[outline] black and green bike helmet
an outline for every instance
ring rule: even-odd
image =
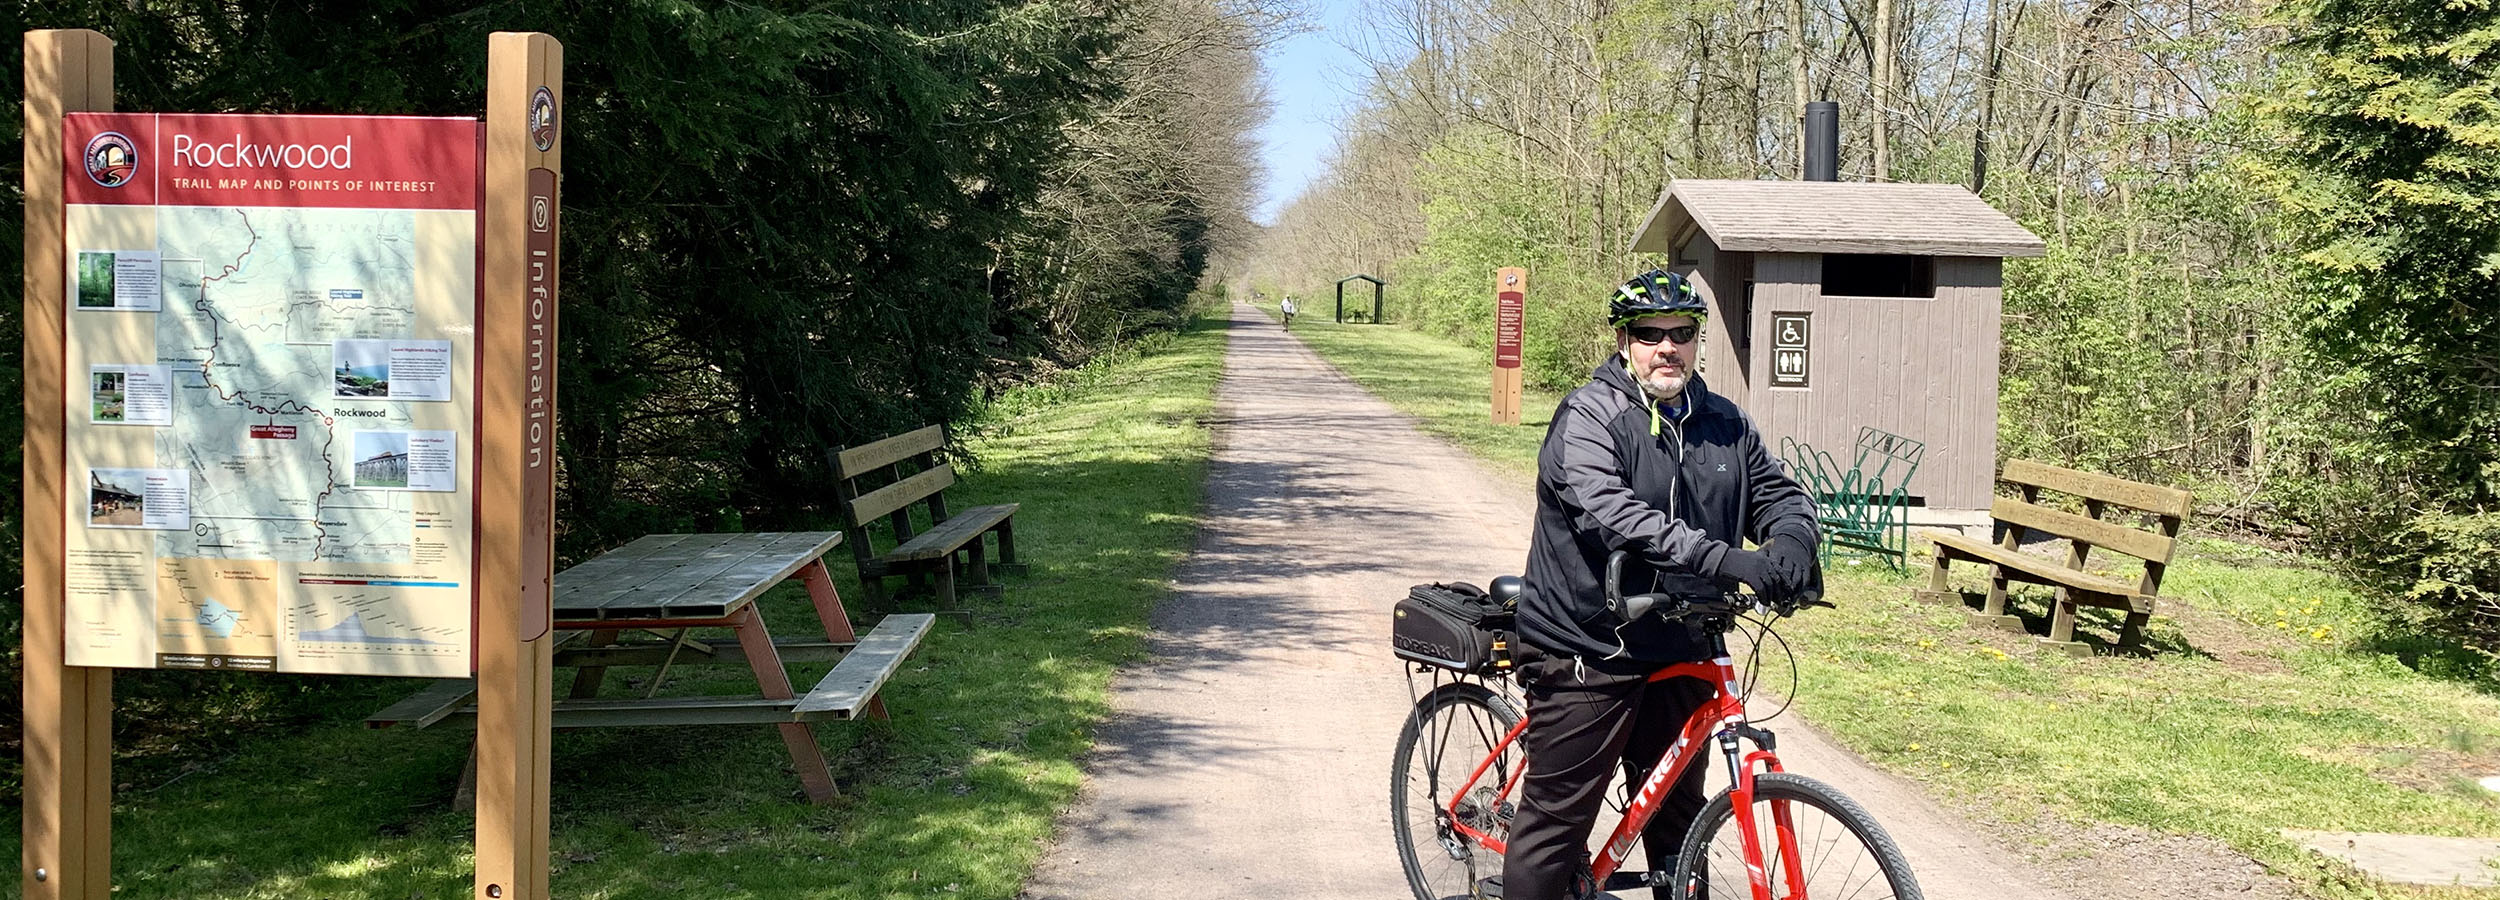
[[[1698,322],[1707,318],[1707,308],[1700,294],[1684,276],[1662,269],[1654,269],[1633,277],[1622,284],[1609,299],[1609,324],[1618,327],[1632,320],[1647,316],[1674,315],[1691,316]]]

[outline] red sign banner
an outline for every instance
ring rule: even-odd
[[[1524,293],[1514,290],[1508,290],[1497,293],[1496,341],[1495,366],[1499,368],[1519,368],[1521,364],[1521,348],[1524,319]]]
[[[70,162],[65,194],[69,204],[466,210],[477,208],[481,124],[474,118],[366,116],[112,113],[74,113],[64,116],[64,139]]]

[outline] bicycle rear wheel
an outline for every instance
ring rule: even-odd
[[[1420,700],[1401,731],[1394,754],[1391,791],[1393,829],[1403,869],[1418,900],[1477,897],[1477,882],[1501,873],[1501,856],[1450,827],[1449,800],[1521,716],[1509,700],[1478,683],[1460,682],[1439,686]],[[1524,764],[1522,749],[1514,742],[1458,802],[1456,819],[1479,831],[1507,838],[1510,803],[1495,800],[1501,789]]]
[[[1806,777],[1773,772],[1755,777],[1752,815],[1773,897],[1797,900],[1923,900],[1903,854],[1888,835],[1861,806],[1829,786]],[[1752,900],[1740,835],[1733,813],[1732,794],[1723,791],[1703,809],[1678,856],[1676,883],[1686,885],[1689,900]]]

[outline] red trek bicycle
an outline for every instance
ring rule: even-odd
[[[1682,897],[1754,900],[1923,900],[1907,862],[1890,837],[1860,805],[1824,783],[1782,770],[1771,732],[1748,722],[1743,682],[1725,638],[1741,622],[1758,622],[1755,660],[1771,620],[1753,598],[1734,594],[1703,602],[1655,594],[1621,595],[1621,552],[1608,565],[1608,607],[1628,622],[1647,614],[1697,623],[1713,643],[1711,661],[1671,665],[1648,680],[1695,677],[1717,686],[1717,694],[1693,713],[1644,781],[1616,804],[1622,818],[1593,855],[1580,895],[1682,884]],[[1527,726],[1519,693],[1504,667],[1469,675],[1420,664],[1409,675],[1431,673],[1433,686],[1422,693],[1397,742],[1391,790],[1393,827],[1405,874],[1418,900],[1498,897],[1501,864],[1522,775],[1529,765],[1519,739]],[[1675,872],[1620,872],[1665,793],[1715,742],[1732,784],[1703,807],[1676,859]]]

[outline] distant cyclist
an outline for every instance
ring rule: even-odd
[[[1650,619],[1627,623],[1605,608],[1604,561],[1613,550],[1629,550],[1641,564],[1627,567],[1624,589],[1715,598],[1739,582],[1774,604],[1820,586],[1815,510],[1809,495],[1787,477],[1748,416],[1729,400],[1709,392],[1693,369],[1708,308],[1686,278],[1655,269],[1621,284],[1608,304],[1618,350],[1555,410],[1539,455],[1536,517],[1518,619],[1523,642],[1517,671],[1527,690],[1529,727],[1523,739],[1530,760],[1503,867],[1503,895],[1511,900],[1559,900],[1577,895],[1571,879],[1589,872],[1585,847],[1612,770],[1621,765],[1637,785],[1693,709],[1713,695],[1712,686],[1688,677],[1645,686],[1644,678],[1672,663],[1703,659],[1708,643],[1693,625]],[[1672,871],[1683,837],[1703,805],[1704,765],[1692,765],[1642,835],[1651,871]]]
[[[1298,306],[1290,295],[1285,295],[1281,302],[1282,326],[1289,328],[1291,320],[1298,311]]]

